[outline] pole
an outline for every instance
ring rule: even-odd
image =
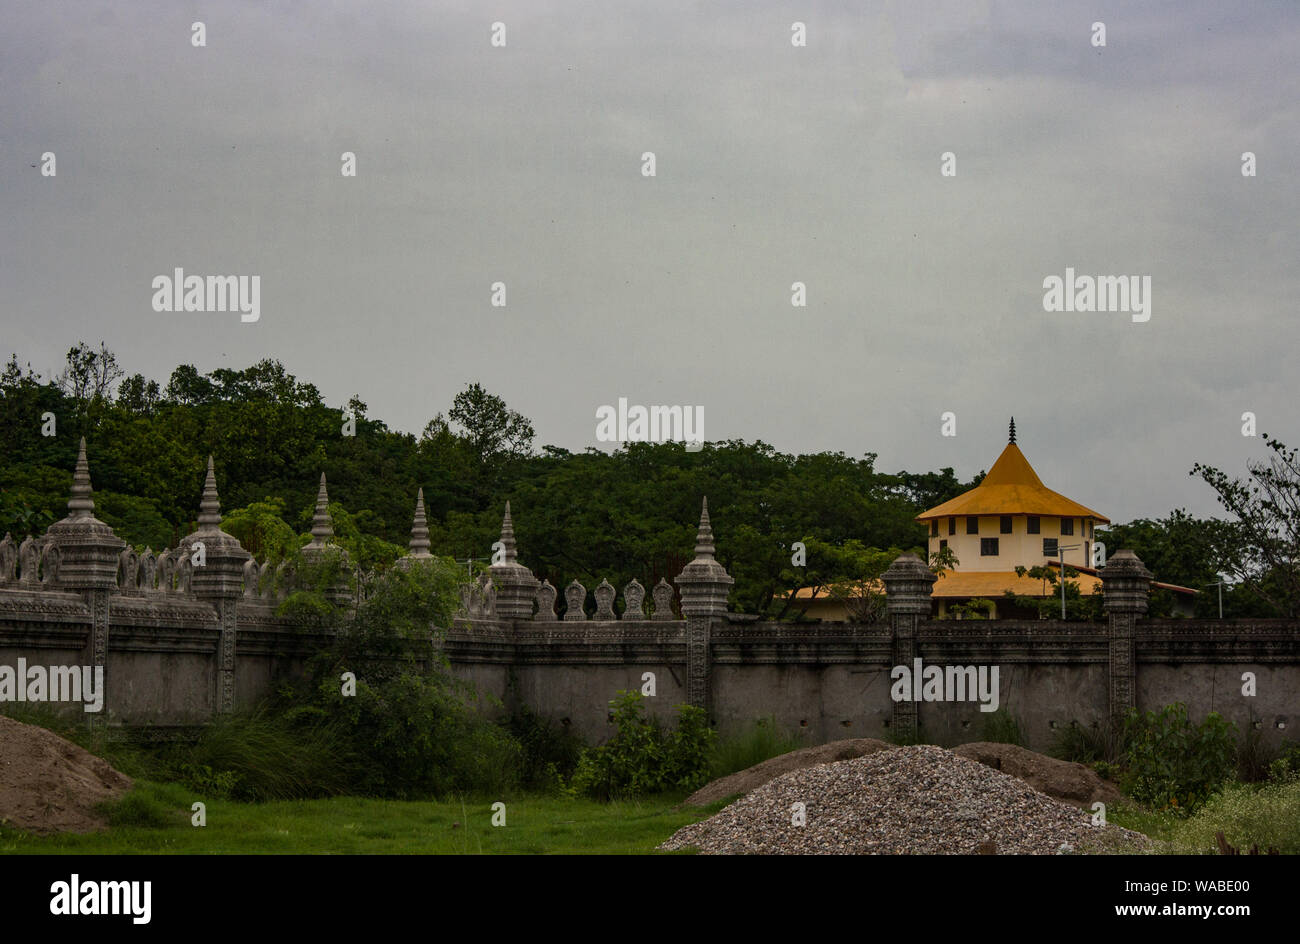
[[[1066,618],[1065,577],[1064,572],[1064,548],[1058,544],[1058,553],[1060,573],[1061,593],[1061,618],[1063,622]]]

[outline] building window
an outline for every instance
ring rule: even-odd
[[[999,552],[999,538],[981,538],[981,556],[998,556]]]
[[[940,544],[940,549],[942,550],[948,548],[948,541],[945,539],[941,539]]]
[[[978,516],[968,516],[966,519],[966,533],[969,535],[977,535],[979,532],[979,520]]]
[[[1040,518],[1037,516],[1027,516],[1027,533],[1032,534],[1040,534]]]
[[[1058,554],[1058,539],[1054,538],[1043,538],[1043,554],[1047,557],[1056,557]]]
[[[1062,518],[1060,525],[1060,534],[1063,536],[1069,536],[1074,534],[1074,520],[1071,518]]]
[[[1091,551],[1090,542],[1085,541],[1083,545],[1084,555],[1084,562],[1085,566],[1091,567],[1095,564],[1091,556]]]
[[[1001,516],[1000,521],[1000,534],[1012,534],[1012,516]]]
[[[938,521],[934,520],[931,524],[931,536],[938,536],[939,530]]]
[[[956,535],[956,518],[951,516],[948,520],[948,535]]]

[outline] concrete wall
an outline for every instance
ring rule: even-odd
[[[479,619],[458,622],[440,645],[457,676],[472,683],[485,710],[499,713],[524,704],[593,742],[609,737],[608,704],[620,690],[641,690],[643,672],[654,672],[657,692],[649,710],[667,721],[687,698],[687,621],[516,621]],[[891,624],[777,624],[730,615],[712,621],[708,665],[708,707],[721,733],[733,733],[766,716],[812,743],[850,737],[889,735],[896,707],[890,695],[895,637]],[[1182,700],[1196,719],[1216,710],[1243,729],[1253,724],[1270,743],[1294,736],[1300,721],[1300,621],[1144,620],[1133,622],[1134,702],[1142,710]],[[925,664],[998,666],[1000,707],[1017,721],[1030,746],[1045,749],[1064,725],[1105,723],[1110,706],[1110,627],[1106,624],[1031,621],[953,622],[921,619],[915,625],[915,653]],[[202,723],[217,713],[221,629],[215,607],[181,592],[110,594],[106,661],[107,709],[103,717],[109,724],[166,726]],[[92,605],[75,591],[0,588],[0,664],[91,664]],[[280,680],[300,676],[308,657],[326,640],[292,632],[268,600],[240,599],[236,630],[235,707],[248,707],[272,694]],[[980,739],[989,716],[973,702],[922,702],[917,705],[918,726],[925,739],[944,744]],[[1242,695],[1242,672],[1255,673],[1256,695]]]

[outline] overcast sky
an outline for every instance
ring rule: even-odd
[[[0,3],[0,286],[3,290],[0,357],[15,352],[48,376],[76,341],[106,342],[126,369],[164,382],[179,362],[207,371],[274,357],[340,407],[355,393],[390,427],[415,432],[475,380],[532,419],[540,441],[579,450],[595,444],[595,408],[608,403],[702,406],[706,439],[761,439],[786,452],[877,452],[882,470],[955,468],[963,478],[992,465],[1014,413],[1021,446],[1047,485],[1120,521],[1186,508],[1214,514],[1214,493],[1187,472],[1199,460],[1241,473],[1263,444],[1241,436],[1242,412],[1256,412],[1260,430],[1297,444],[1300,5],[1290,2],[827,2],[737,3],[347,2]],[[261,276],[261,320],[246,325],[236,313],[155,313],[151,280],[180,267],[189,274]],[[1115,312],[1044,312],[1044,277],[1076,273],[1152,277],[1150,321]],[[807,308],[791,306],[792,282],[807,283]],[[356,152],[357,177],[341,176],[341,152]],[[507,284],[507,307],[490,306],[494,281]],[[943,151],[956,154],[956,178],[939,174]],[[41,154],[56,153],[57,177],[41,176]],[[1257,177],[1241,175],[1243,151],[1257,154]],[[206,24],[206,48],[191,45],[191,22]],[[506,24],[506,47],[490,45],[493,21]],[[806,23],[807,47],[791,45],[793,22]],[[943,412],[956,413],[957,436],[941,436]],[[656,177],[641,175],[644,151],[656,154]],[[1105,23],[1106,46],[1092,45],[1095,21]]]

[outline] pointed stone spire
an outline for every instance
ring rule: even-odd
[[[1009,444],[1016,444],[1016,435],[1014,417],[1012,417],[1010,422],[1009,435]]]
[[[325,472],[322,472],[311,532],[312,538],[309,547],[316,548],[323,548],[334,535],[332,523],[328,510],[328,497]]]
[[[430,551],[431,543],[427,523],[422,487],[418,490],[416,507],[409,545],[409,556],[419,558],[426,558],[431,557]]]
[[[198,519],[199,532],[211,532],[219,530],[221,521],[220,508],[215,476],[213,456],[209,455],[207,471]]]
[[[512,521],[509,501],[507,500],[504,513],[500,538],[504,551],[504,563],[509,564],[515,563],[517,559],[517,548]]]
[[[726,611],[728,592],[734,581],[715,557],[714,538],[705,497],[703,502],[694,559],[686,565],[676,579],[682,602],[682,612],[688,619],[696,616],[705,617],[719,615]]]
[[[517,561],[517,547],[510,506],[507,500],[503,517],[500,541],[503,558],[488,569],[495,589],[495,611],[497,616],[504,619],[531,619],[537,595],[538,581],[527,567]]]
[[[68,589],[110,589],[117,586],[118,557],[126,543],[115,536],[110,526],[95,518],[86,451],[86,442],[84,436],[80,441],[68,508],[70,513],[64,518],[50,525],[44,539],[47,545],[58,551],[58,580],[62,587]]]
[[[695,551],[697,560],[714,560],[715,550],[714,539],[707,507],[707,497],[703,498],[702,511],[697,535]]]
[[[234,536],[221,530],[221,515],[216,481],[214,459],[209,455],[196,531],[180,540],[179,549],[183,560],[199,546],[203,550],[202,564],[194,566],[188,573],[190,589],[198,598],[212,602],[231,599],[243,594],[245,570],[251,556]]]
[[[93,518],[94,505],[91,496],[91,485],[86,454],[86,441],[83,436],[80,441],[79,452],[75,468],[70,500],[68,504],[70,518],[77,520]]]

